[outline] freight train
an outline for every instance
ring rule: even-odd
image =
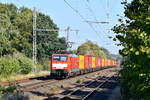
[[[53,54],[51,58],[51,63],[50,67],[51,73],[51,77],[56,78],[66,78],[70,76],[77,76],[75,75],[83,74],[99,70],[105,68],[111,67],[115,67],[117,64],[117,62],[113,60],[100,58],[96,57],[89,56],[85,56],[79,55],[79,56],[72,54]]]

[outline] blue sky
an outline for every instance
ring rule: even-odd
[[[53,21],[57,24],[60,29],[64,29],[68,27],[68,26],[72,29],[78,29],[79,31],[77,35],[75,32],[70,32],[70,41],[72,41],[76,43],[73,45],[73,49],[76,49],[80,44],[85,42],[86,40],[90,40],[102,47],[104,47],[114,54],[118,54],[118,50],[122,47],[119,47],[115,45],[118,42],[115,42],[108,38],[108,36],[114,36],[114,35],[112,31],[110,31],[111,28],[118,23],[117,18],[118,20],[117,14],[122,15],[123,15],[123,10],[124,12],[123,5],[121,5],[121,3],[122,0],[67,0],[72,7],[79,11],[79,12],[86,20],[95,21],[95,18],[93,17],[96,17],[98,21],[109,21],[109,24],[92,24],[92,25],[97,32],[96,34],[92,29],[84,20],[80,18],[80,16],[69,7],[64,1],[65,0],[0,0],[0,2],[5,3],[13,3],[17,5],[19,7],[24,6],[33,9],[34,7],[39,11],[44,13],[50,16]],[[60,32],[59,36],[62,37],[62,36],[66,36],[66,33],[64,32]],[[108,12],[109,16],[108,18],[107,14]],[[91,8],[93,12],[90,11]]]

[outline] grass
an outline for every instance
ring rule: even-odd
[[[32,73],[25,75],[19,74],[11,75],[10,77],[4,78],[0,78],[0,82],[8,82],[20,80],[30,78],[43,76],[48,75],[51,73],[48,71],[42,71],[38,73]]]
[[[83,80],[78,79],[76,82],[77,83],[83,83],[85,81]]]
[[[64,89],[60,86],[56,86],[58,87],[54,87],[50,89],[50,92],[56,94],[54,93],[58,93],[60,90]]]

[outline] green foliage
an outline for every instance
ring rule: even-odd
[[[32,25],[33,25],[32,21],[32,17],[33,13],[32,10],[24,7],[19,8],[17,7],[13,4],[0,4],[0,58],[0,68],[3,70],[0,70],[0,75],[4,77],[8,76],[14,73],[18,73],[25,74],[31,72],[32,67],[31,60],[26,57],[32,58],[32,37],[33,39],[32,30]],[[64,37],[60,38],[58,37],[58,33],[57,31],[53,31],[47,32],[38,31],[37,34],[37,57],[38,63],[39,65],[44,64],[43,66],[45,66],[43,68],[39,67],[37,68],[38,72],[39,70],[44,69],[45,70],[49,68],[49,64],[46,65],[45,62],[49,61],[51,54],[56,53],[60,53],[61,50],[66,50],[67,46],[66,41]],[[44,14],[38,11],[37,16],[37,28],[42,29],[58,29],[57,25],[55,24],[49,16]],[[17,52],[23,53],[21,54],[15,56],[15,58],[13,54]],[[13,57],[11,56],[9,55],[13,55]]]
[[[43,69],[41,70],[44,70],[49,71],[50,69],[51,68],[47,65],[43,65]]]
[[[79,46],[77,51],[78,55],[89,55],[97,57],[106,58],[106,54],[105,54],[103,50],[102,52],[102,50],[98,45],[91,42],[92,41],[88,41],[83,44]]]
[[[31,72],[32,70],[32,60],[23,55],[24,54],[19,53],[15,53],[13,56],[13,58],[15,58],[19,63],[20,68],[19,69],[19,73],[23,74],[27,74]]]
[[[50,61],[46,61],[41,65],[43,65],[42,67],[42,71],[43,70],[49,71],[50,69]]]
[[[77,55],[77,50],[73,50],[71,51],[72,53]]]
[[[19,62],[17,59],[12,58],[12,56],[4,56],[6,57],[1,57],[0,60],[0,70],[1,68],[0,72],[0,76],[2,77],[6,77],[14,73],[20,72],[19,71],[20,67]]]
[[[16,91],[17,87],[18,86],[12,85],[11,85],[5,88],[4,86],[0,85],[0,100],[4,100],[4,98],[3,98],[5,94],[12,93],[14,93]]]
[[[41,63],[45,62],[45,58],[47,60],[49,60],[50,55],[54,54],[55,53],[60,53],[60,50],[66,50],[67,47],[65,38],[58,38],[58,32],[55,32],[52,31],[48,32],[38,32],[36,33],[40,35],[37,35],[37,44],[38,50],[37,48],[38,53],[37,57],[39,61],[43,62]],[[37,21],[37,28],[42,29],[56,29],[56,30],[58,29],[57,25],[53,23],[53,22],[50,18],[50,17],[39,12]]]
[[[26,56],[31,58],[32,56],[32,37],[33,39],[32,30],[32,14],[33,14],[32,10],[24,7],[18,8],[15,5],[11,4],[0,4],[0,56],[2,56],[12,54],[17,51],[18,51],[26,55]],[[54,53],[59,53],[61,49],[62,50],[66,50],[67,47],[65,38],[59,38],[58,36],[58,32],[54,31],[48,32],[39,32],[38,30],[37,35],[37,50],[38,54],[37,57],[39,62],[44,62],[45,59],[49,59],[50,55]],[[44,29],[58,29],[57,25],[55,24],[54,23],[50,17],[40,12],[38,12],[37,17],[37,28]]]
[[[0,100],[28,100],[29,98],[27,96],[26,97],[22,91],[18,90],[16,85],[13,85],[11,84],[7,87],[5,87],[0,85]]]
[[[122,71],[121,70],[122,80],[121,78],[123,96],[124,100],[149,100],[150,96],[149,94],[150,88],[150,12],[150,4],[149,0],[134,0],[130,3],[124,2],[123,3],[125,6],[125,17],[127,17],[123,19],[119,19],[119,20],[121,24],[114,27],[114,32],[117,34],[115,39],[114,40],[118,39],[120,42],[121,43],[117,45],[120,45],[124,47],[120,52],[124,58],[123,62],[122,63],[123,67],[124,67]]]
[[[19,73],[22,74],[29,74],[27,73],[31,72],[32,68],[32,63],[31,59],[28,58],[22,54],[18,53],[14,53],[13,56],[9,55],[5,56],[0,58],[0,70],[1,68],[0,73],[0,77],[7,77],[13,74]]]

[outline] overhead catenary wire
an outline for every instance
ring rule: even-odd
[[[107,11],[106,15],[107,17],[107,21],[109,18],[109,0],[107,0]]]
[[[96,30],[91,23],[88,22],[88,20],[78,10],[71,6],[73,6],[66,1],[66,0],[63,1],[75,12],[78,14],[83,21],[86,22],[90,27],[96,34],[101,39],[101,37],[98,32]],[[94,13],[92,9],[90,10],[91,12]],[[96,21],[99,21],[97,20],[96,16],[94,17],[96,19]],[[103,31],[104,33],[106,32]],[[87,1],[88,2],[88,1]],[[95,15],[95,14],[94,14]],[[102,28],[101,28],[102,29]]]
[[[96,16],[94,12],[90,6],[89,5],[89,1],[85,0],[86,1],[85,5],[86,5],[88,9],[91,13],[94,18],[94,20],[98,21]],[[88,4],[87,5],[87,3],[88,3]]]
[[[98,22],[97,18],[94,12],[90,6],[89,5],[89,1],[86,0],[85,4],[87,8],[94,18],[95,21]],[[90,23],[88,20],[87,23]],[[100,25],[99,27],[101,28]],[[87,3],[88,3],[88,4],[87,5]],[[99,26],[99,23],[98,24]],[[101,38],[101,37],[100,36],[100,38]]]
[[[98,25],[101,29],[103,33],[107,34],[106,33],[103,29],[104,28],[101,28],[100,23],[103,24],[109,24],[108,19],[109,21],[109,14],[110,16],[109,12],[110,6],[109,0],[106,1],[106,11],[107,9],[106,13],[106,17],[107,19],[105,23],[105,21],[99,22],[96,15],[91,7],[90,8],[89,1],[87,0],[85,0],[85,4],[87,8],[92,15],[95,21],[96,22],[90,21],[87,22],[91,23],[92,23],[92,22],[96,24],[98,24]],[[110,30],[108,30],[108,33],[110,33]],[[106,45],[107,45],[111,43],[106,43]]]
[[[98,33],[93,26],[92,24],[91,26],[91,24],[87,22],[87,20],[84,16],[80,14],[80,12],[73,7],[65,0],[64,1],[72,10],[78,14],[83,21],[87,23],[94,32],[100,37]]]
[[[106,33],[105,31],[104,33],[103,27],[102,29],[101,26],[98,24],[102,23],[100,24],[108,24],[109,22],[99,22],[96,16],[96,15],[93,10],[89,5],[89,2],[86,0],[84,1],[88,2],[84,4],[87,6],[87,7],[89,11],[89,13],[90,11],[93,17],[96,22],[93,22],[99,25],[100,29],[101,28],[102,31],[103,29],[103,33],[107,34]],[[89,20],[88,22],[90,22]],[[87,5],[87,3],[88,3],[88,4]]]

